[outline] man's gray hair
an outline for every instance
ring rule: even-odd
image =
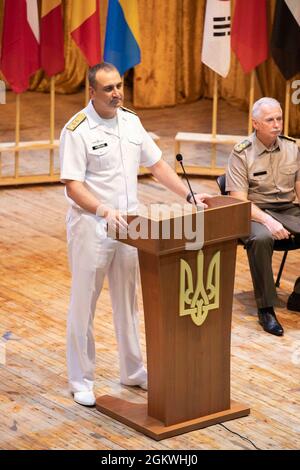
[[[267,105],[265,106],[275,107],[273,108],[278,107],[281,109],[281,105],[280,104],[276,99],[269,97],[262,97],[261,99],[257,100],[254,104],[252,108],[252,118],[257,119],[260,117],[261,111],[261,107]]]

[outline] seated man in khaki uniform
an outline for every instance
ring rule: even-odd
[[[274,307],[277,297],[272,268],[272,259],[274,240],[288,239],[291,235],[290,231],[281,223],[275,219],[276,215],[285,216],[295,216],[296,223],[300,214],[300,207],[294,203],[296,196],[300,201],[300,154],[295,140],[285,136],[280,135],[282,130],[282,110],[279,102],[272,98],[264,97],[253,104],[252,114],[253,126],[256,131],[241,143],[235,146],[229,158],[226,176],[226,190],[234,197],[252,202],[251,217],[251,235],[245,241],[258,311],[259,322],[265,331],[278,336],[283,336],[283,329],[276,317]],[[300,307],[300,294],[298,299],[293,299],[292,304],[297,311]],[[273,211],[273,217],[265,211],[269,209]],[[287,305],[290,309],[291,302]]]

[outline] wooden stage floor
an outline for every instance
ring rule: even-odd
[[[238,251],[233,314],[232,341],[232,370],[231,377],[232,399],[249,404],[252,413],[247,417],[225,423],[226,427],[218,425],[157,442],[91,409],[76,404],[68,393],[66,375],[65,350],[65,331],[70,281],[66,253],[66,241],[64,221],[67,206],[61,185],[0,189],[0,445],[0,449],[63,449],[150,450],[254,449],[253,445],[236,434],[249,439],[260,449],[298,449],[300,445],[300,314],[289,312],[284,308],[278,309],[278,316],[285,329],[285,335],[280,338],[265,333],[257,323],[256,310],[245,251],[239,246]],[[95,327],[97,353],[96,394],[112,393],[119,397],[140,402],[146,401],[147,391],[120,386],[116,345],[112,325],[111,306],[106,282],[97,306]],[[196,115],[210,102],[165,110],[142,111],[149,129],[163,136],[162,145],[170,159],[175,131],[197,129]],[[162,188],[152,178],[140,178],[139,191],[141,202],[176,202],[178,198]],[[288,256],[279,292],[280,298],[285,302],[292,289],[295,278],[299,275],[300,253],[294,252]],[[218,188],[212,179],[192,178],[194,189],[216,193]],[[145,345],[141,296],[139,297],[141,340],[145,355]],[[243,130],[237,127],[241,114],[246,124],[246,115],[228,107],[234,117],[237,134]],[[278,269],[280,254],[274,253],[274,272]],[[159,125],[152,116],[164,114]],[[183,113],[192,121],[184,127]],[[7,140],[11,138],[8,129],[5,133]],[[28,138],[35,138],[33,131]]]

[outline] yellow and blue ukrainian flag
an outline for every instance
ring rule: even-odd
[[[104,61],[112,63],[118,70],[122,76],[126,71],[140,62],[141,58],[139,42],[140,42],[137,0],[109,0],[108,11],[107,15],[104,54]]]

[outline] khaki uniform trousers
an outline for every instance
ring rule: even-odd
[[[257,307],[260,308],[275,306],[278,299],[274,279],[272,267],[272,261],[274,242],[275,242],[270,232],[264,225],[257,222],[251,222],[251,234],[249,238],[243,239],[247,252]],[[284,205],[273,204],[259,205],[261,209],[265,209],[280,210],[281,214],[294,215],[300,217],[300,208],[296,205],[287,203],[284,207]],[[297,234],[296,239],[298,243],[298,238]]]
[[[109,286],[113,312],[113,319],[119,354],[121,383],[128,385],[137,385],[144,382],[147,376],[143,363],[139,342],[136,290],[138,279],[138,264],[137,249],[107,237],[106,230],[106,221],[95,216],[72,208],[69,212],[67,219],[67,232],[69,259],[72,275],[71,297],[68,315],[67,328],[67,364],[70,388],[72,392],[93,390],[95,363],[95,346],[93,328],[93,323],[97,300],[101,291],[105,275],[108,275]]]

